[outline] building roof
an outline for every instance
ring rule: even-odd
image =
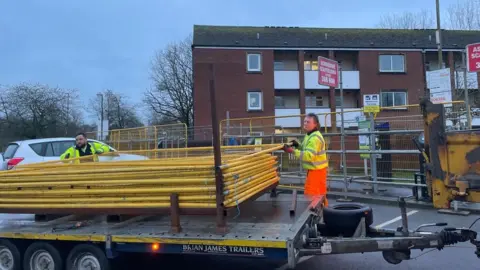
[[[264,47],[287,48],[363,48],[402,49],[437,49],[435,29],[410,30],[398,29],[322,28],[276,27],[224,26],[194,25],[193,46],[216,47]],[[447,49],[464,49],[467,44],[480,42],[480,31],[452,30],[442,30],[442,48]]]

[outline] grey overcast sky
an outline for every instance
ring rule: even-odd
[[[142,92],[150,86],[149,75],[149,65],[154,52],[169,43],[186,37],[192,30],[193,24],[274,26],[349,27],[374,27],[383,13],[418,11],[425,8],[435,10],[435,0],[280,0],[149,0],[0,0],[0,85],[11,85],[23,82],[40,83],[67,88],[79,88],[83,102],[94,96],[96,92],[108,88],[130,96],[135,101],[140,101],[141,96],[133,93],[138,91]],[[446,7],[456,0],[441,0],[441,6]]]

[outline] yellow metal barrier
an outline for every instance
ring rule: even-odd
[[[100,162],[92,162],[92,156],[83,157],[62,161],[53,161],[17,166],[15,170],[0,171],[0,210],[11,211],[29,209],[35,213],[45,209],[71,212],[100,209],[114,209],[133,208],[137,209],[170,207],[170,193],[179,194],[180,208],[217,208],[213,147],[200,147],[198,148],[186,148],[130,151],[110,153],[99,155]],[[282,145],[259,145],[255,146],[244,146],[222,147],[222,164],[221,168],[224,184],[223,194],[225,207],[234,207],[270,187],[277,184],[279,180],[277,169],[277,158],[271,154],[275,151],[281,149]],[[106,157],[120,157],[126,153],[131,154],[136,153],[136,160],[101,161]],[[79,164],[71,164],[72,160],[82,160]],[[175,158],[169,154],[179,154]]]

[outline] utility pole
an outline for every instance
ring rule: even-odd
[[[437,25],[436,40],[438,48],[438,68],[441,69],[443,68],[443,63],[442,44],[441,26],[440,23],[440,5],[439,1],[441,0],[436,0],[436,19]]]
[[[338,64],[339,79],[340,93],[341,117],[342,115],[341,122],[341,160],[343,175],[344,183],[345,185],[344,190],[345,194],[348,190],[347,179],[347,169],[345,149],[345,135],[344,124],[345,120],[344,109],[344,95],[343,84],[342,67],[340,61]],[[332,125],[336,125],[336,123],[332,123]],[[346,197],[343,199],[347,199]]]

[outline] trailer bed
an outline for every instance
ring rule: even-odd
[[[288,256],[288,242],[298,237],[314,213],[308,209],[311,202],[299,195],[296,200],[296,212],[292,215],[290,211],[292,207],[292,194],[280,194],[272,198],[267,194],[256,200],[243,204],[238,208],[229,212],[227,220],[227,230],[226,234],[218,233],[214,216],[193,215],[180,217],[181,233],[171,232],[171,221],[170,216],[139,216],[123,221],[108,223],[104,217],[90,217],[84,218],[72,216],[60,218],[49,222],[36,222],[33,217],[26,219],[25,215],[2,222],[0,229],[0,237],[12,239],[49,240],[93,242],[104,242],[112,258],[117,252],[188,253],[204,253],[222,255],[229,255],[261,257],[286,260]],[[74,226],[86,221],[82,226]]]
[[[109,259],[128,253],[198,254],[232,256],[266,259],[284,264],[292,270],[302,256],[376,252],[381,251],[388,262],[395,264],[410,258],[409,252],[413,249],[442,248],[447,245],[469,241],[477,248],[476,254],[480,257],[480,241],[476,240],[477,232],[463,228],[449,228],[439,232],[409,231],[408,226],[398,230],[376,229],[367,226],[364,215],[359,221],[352,237],[321,236],[326,224],[323,219],[328,212],[322,208],[323,198],[319,198],[310,203],[294,191],[293,194],[279,194],[273,198],[266,194],[256,200],[242,204],[237,211],[230,212],[227,221],[228,232],[219,234],[215,221],[215,216],[181,216],[181,232],[172,232],[176,229],[170,216],[133,216],[122,221],[110,222],[103,216],[80,217],[76,216],[65,216],[45,222],[35,221],[33,215],[14,215],[0,224],[0,248],[12,251],[4,253],[0,263],[9,262],[21,263],[22,256],[26,264],[38,250],[45,253],[46,247],[59,258],[59,252],[69,253],[67,260],[70,264],[87,253],[97,258],[97,270],[107,266]],[[402,223],[407,225],[405,201],[400,199],[401,214],[405,217]],[[296,209],[295,214],[291,214],[292,207]],[[360,209],[365,216],[369,213]]]

